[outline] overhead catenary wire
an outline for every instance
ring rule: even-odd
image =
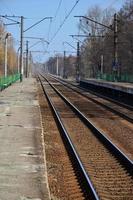
[[[114,4],[118,1],[120,0],[114,0],[101,12],[103,13],[107,12],[113,5]],[[100,29],[104,31],[105,31],[105,28],[101,27],[103,28],[99,27],[95,28],[100,30]],[[90,24],[87,24],[91,27],[94,28],[94,25]],[[112,18],[115,16],[113,14]],[[85,31],[84,29],[85,33],[87,32]],[[83,24],[81,25],[83,26]],[[111,20],[112,20],[113,19],[111,19]],[[84,28],[85,27],[83,27],[83,28]]]
[[[61,29],[66,21],[67,20],[74,9],[79,2],[81,0],[76,0],[75,4],[74,5],[65,17],[61,24],[60,25],[55,33],[50,41],[51,44],[52,42],[55,38],[58,33]]]
[[[56,18],[60,8],[62,3],[62,0],[60,0],[56,11],[54,17],[55,18]]]
[[[51,19],[49,24],[47,36],[47,40],[49,41],[49,37],[52,26],[52,24],[53,20]]]
[[[50,20],[50,22],[48,30],[47,38],[49,41],[50,31],[51,33],[52,24],[55,20],[57,16],[61,6],[62,2],[62,0],[59,0],[59,3],[54,16],[53,20]]]

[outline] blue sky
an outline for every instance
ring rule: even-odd
[[[50,24],[50,20],[46,20],[39,24],[29,31],[25,32],[25,36],[36,37],[42,37],[46,40],[50,40],[53,36],[59,27],[65,17],[74,5],[76,0],[20,0],[22,1],[16,0],[0,0],[0,11],[1,15],[14,15],[23,16],[27,19],[24,20],[24,29],[28,28],[31,25],[45,17],[54,17],[60,1],[61,1],[61,5],[56,17],[52,19],[54,20]],[[34,57],[37,61],[42,62],[46,60],[49,56],[54,55],[54,51],[63,52],[65,47],[65,51],[74,51],[71,47],[65,44],[65,46],[62,45],[63,42],[66,41],[70,43],[74,46],[76,46],[76,42],[68,35],[73,34],[77,34],[78,32],[77,23],[78,25],[78,19],[73,17],[75,15],[85,15],[89,8],[95,5],[99,5],[103,10],[111,5],[116,9],[120,8],[124,4],[125,0],[80,0],[73,11],[70,16],[67,20],[50,45],[48,49],[46,44],[38,44],[29,50],[37,50],[41,51],[48,50],[51,52],[48,54],[41,54],[34,53]],[[7,31],[10,31],[15,39],[16,49],[19,45],[18,41],[20,40],[19,25],[13,26],[7,26]],[[38,40],[29,40],[29,46],[33,45]],[[5,23],[9,23],[9,21],[4,21]]]

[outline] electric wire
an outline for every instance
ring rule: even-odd
[[[50,21],[48,29],[47,39],[49,42],[49,38],[52,26],[52,19],[50,19]]]
[[[49,41],[51,29],[52,29],[52,25],[56,18],[60,9],[62,2],[62,0],[59,0],[58,6],[55,13],[53,20],[50,20],[49,28],[48,29],[47,40]],[[47,47],[48,49],[48,44]]]
[[[56,11],[54,17],[55,18],[56,18],[61,6],[62,2],[62,0],[60,0]]]
[[[55,38],[58,33],[61,29],[66,21],[69,17],[72,12],[79,2],[81,0],[77,0],[73,7],[71,9],[65,17],[61,24],[60,25],[55,33],[50,41],[51,44],[52,42]]]
[[[114,0],[101,12],[103,13],[108,12],[108,11],[113,5],[114,4],[118,1],[120,0]],[[98,27],[95,29],[99,29],[100,31],[100,29],[104,31],[106,30],[106,29],[102,27],[103,28]],[[87,24],[91,27],[94,28],[94,25],[90,24]],[[110,20],[111,21],[114,16],[114,14]]]

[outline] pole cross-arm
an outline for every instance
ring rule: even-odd
[[[88,17],[84,16],[73,16],[76,17],[81,17],[93,22],[100,25],[113,31],[114,29],[110,26],[108,26],[99,22],[96,21]]]
[[[75,47],[67,42],[63,42],[64,45],[65,43],[72,47],[73,49],[77,50]]]

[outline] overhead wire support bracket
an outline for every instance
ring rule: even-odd
[[[9,16],[5,15],[4,17],[4,15],[0,15],[0,17],[6,18],[6,19],[11,21],[17,24],[20,24],[20,22],[9,18],[14,16]]]
[[[88,35],[69,35],[72,37],[89,37],[89,33]]]
[[[35,23],[25,30],[22,32],[25,32],[29,30],[40,23],[46,19],[52,19],[52,17],[44,17],[44,18]]]
[[[81,17],[88,20],[100,25],[113,31],[114,31],[114,27],[113,29],[112,26],[108,26],[99,22],[96,21],[88,17],[84,16],[73,16],[76,17],[80,18]]]
[[[3,24],[4,26],[13,25],[19,24],[19,22],[15,23],[5,24]]]
[[[66,43],[67,44],[74,49],[77,50],[74,46],[65,41],[65,42],[62,43],[65,44]]]
[[[35,39],[43,41],[41,42],[47,42],[45,43],[49,44],[49,42],[43,38],[39,37],[31,37],[25,36],[27,37],[23,37],[29,39]]]
[[[69,35],[72,37],[106,37],[103,35],[93,35],[90,34],[86,35]]]
[[[9,18],[7,17],[12,18],[21,18],[21,16],[17,16],[13,15],[12,16],[6,15],[0,15],[0,17]]]

